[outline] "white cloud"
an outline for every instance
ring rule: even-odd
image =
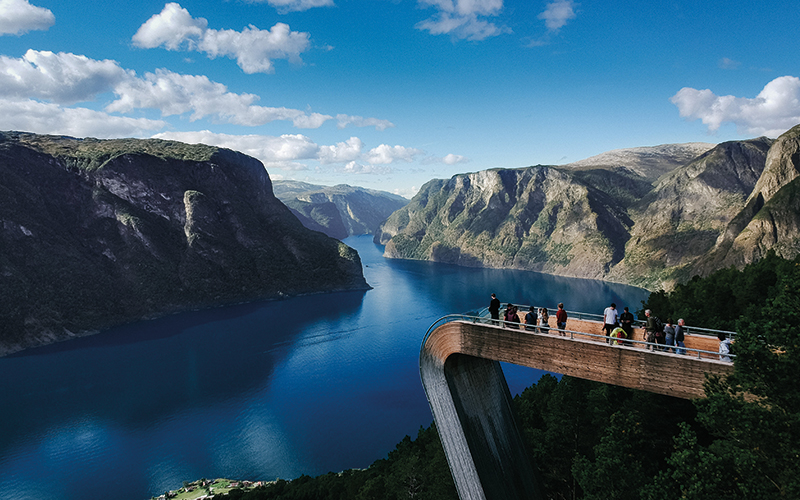
[[[439,11],[434,16],[417,24],[416,29],[429,31],[432,35],[449,34],[459,39],[478,40],[483,40],[490,37],[510,32],[508,28],[498,26],[493,23],[481,18],[482,17],[498,15],[503,8],[503,0],[418,0],[419,5],[426,7],[433,7]]]
[[[383,174],[390,173],[392,169],[386,166],[396,160],[410,162],[418,155],[423,154],[420,150],[398,146],[381,145],[363,154],[363,142],[358,137],[352,137],[346,141],[329,146],[319,146],[308,137],[300,134],[286,134],[278,137],[261,135],[229,135],[204,130],[192,132],[182,132],[172,131],[155,134],[154,138],[173,140],[189,143],[198,143],[227,148],[245,153],[258,159],[269,168],[277,168],[283,170],[305,170],[309,168],[303,161],[318,161],[323,164],[343,164],[336,170],[346,173],[373,174]]]
[[[15,35],[19,35],[32,30],[46,30],[55,23],[55,17],[52,12],[48,9],[32,5],[26,0],[0,0],[0,35],[10,34]]]
[[[166,4],[162,12],[153,16],[141,26],[133,37],[133,44],[143,48],[154,48],[162,46],[169,50],[186,50],[204,52],[211,58],[222,56],[234,58],[245,73],[269,73],[274,72],[273,59],[285,59],[293,63],[301,63],[300,54],[308,50],[310,43],[308,33],[291,31],[286,23],[277,23],[269,30],[261,30],[251,25],[241,31],[209,29],[207,20],[203,18],[193,18],[187,10],[175,2]]]
[[[84,108],[66,108],[55,104],[26,99],[17,100],[0,98],[0,130],[9,130],[32,131],[37,133],[67,135],[79,137],[87,137],[110,138],[140,136],[162,129],[167,125],[164,121],[116,116]]]
[[[350,162],[360,158],[363,147],[363,142],[357,137],[352,137],[345,142],[341,142],[331,146],[321,146],[319,152],[319,158],[322,163],[331,163]]]
[[[320,147],[306,136],[298,134],[288,134],[277,137],[261,135],[233,135],[216,133],[206,130],[193,132],[167,132],[156,134],[154,138],[173,140],[194,144],[199,143],[236,150],[261,160],[268,167],[273,167],[285,170],[306,170],[308,166],[296,162],[300,160],[307,160],[316,159]]]
[[[710,89],[700,90],[689,88],[683,88],[669,100],[678,107],[681,116],[691,120],[700,119],[708,128],[713,133],[724,123],[734,123],[741,135],[764,135],[776,137],[800,122],[800,78],[789,76],[783,76],[770,81],[754,99],[731,96],[717,96]]]
[[[277,9],[281,13],[303,11],[318,7],[325,7],[334,6],[333,0],[250,0],[256,3],[262,3],[265,1],[271,6]]]
[[[188,115],[191,121],[208,118],[216,121],[246,126],[258,126],[277,120],[288,120],[297,128],[307,129],[320,127],[327,121],[334,118],[330,115],[281,107],[270,107],[254,105],[260,98],[253,94],[229,92],[226,86],[201,75],[182,75],[162,68],[140,78],[132,71],[121,68],[117,62],[109,60],[98,61],[76,54],[29,50],[21,59],[0,56],[0,98],[49,100],[60,105],[93,100],[100,94],[112,93],[117,97],[104,108],[109,113],[126,113],[139,109],[156,109],[164,116]],[[390,121],[339,114],[336,118],[340,125],[373,126],[380,131],[392,125]]]
[[[368,152],[366,156],[366,161],[372,165],[379,164],[391,164],[394,160],[409,162],[413,161],[416,156],[423,154],[422,150],[397,145],[391,146],[385,144],[381,144]]]
[[[459,155],[451,154],[447,154],[442,160],[442,162],[448,165],[451,165],[469,162],[469,159],[463,156]]]
[[[337,122],[337,127],[341,129],[345,128],[349,125],[353,125],[359,127],[375,127],[376,130],[382,131],[388,128],[396,126],[388,120],[372,118],[366,118],[359,116],[353,116],[342,114],[336,115]]]
[[[96,95],[107,92],[121,83],[133,78],[133,73],[122,68],[114,61],[106,60],[99,61],[75,54],[28,50],[23,57],[18,59],[0,55],[0,97],[47,99],[62,104],[70,104],[94,99]]]
[[[565,25],[567,21],[576,17],[575,9],[576,5],[572,0],[557,0],[548,4],[545,11],[539,14],[538,18],[544,20],[548,30],[553,31],[557,31]]]

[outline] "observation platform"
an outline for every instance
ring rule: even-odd
[[[472,499],[542,499],[513,417],[511,396],[499,363],[505,362],[590,380],[687,399],[704,397],[703,385],[707,375],[727,376],[733,372],[733,364],[719,359],[716,331],[689,327],[690,334],[685,337],[685,355],[659,350],[665,346],[644,342],[644,329],[635,327],[633,338],[624,341],[623,345],[611,345],[602,329],[601,316],[568,311],[568,320],[564,332],[555,329],[555,319],[551,317],[549,329],[529,331],[524,324],[489,319],[485,314],[445,316],[433,324],[425,336],[420,355],[421,378],[461,500]]]

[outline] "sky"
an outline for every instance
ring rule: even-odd
[[[687,142],[719,142],[779,135],[800,122],[800,4],[795,0],[654,0],[650,2],[623,0],[182,0],[176,1],[0,0],[0,129],[97,138],[150,137],[221,146],[241,151],[262,160],[272,179],[291,179],[324,185],[347,184],[388,191],[411,198],[427,180],[493,168],[565,164],[615,149]]]

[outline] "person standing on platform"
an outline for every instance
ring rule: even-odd
[[[499,320],[499,312],[501,304],[495,293],[492,293],[490,303],[488,310],[490,313],[492,320]],[[498,323],[497,321],[493,321],[494,325]]]
[[[556,313],[556,317],[557,327],[561,336],[566,336],[564,331],[566,327],[567,317],[567,313],[564,309],[564,304],[559,302],[558,309]]]
[[[605,335],[608,337],[613,329],[617,326],[618,318],[618,312],[616,309],[616,304],[611,302],[611,305],[605,309],[603,314],[604,318],[604,325]]]
[[[626,334],[626,339],[633,339],[633,326],[635,318],[633,314],[629,312],[629,308],[627,306],[623,308],[623,312],[619,318],[621,327]],[[631,343],[627,343],[628,345]]]
[[[539,326],[538,331],[541,333],[549,333],[549,314],[547,308],[539,308]]]
[[[673,346],[675,339],[675,329],[672,322],[672,318],[668,318],[665,327],[664,325],[665,343],[667,346]],[[672,350],[671,347],[668,347],[664,350],[669,353]]]
[[[525,315],[526,330],[535,331],[538,321],[538,317],[535,310],[535,306],[529,306],[529,312]]]
[[[645,341],[649,343],[656,343],[656,333],[659,328],[658,322],[655,317],[649,308],[645,312],[646,320],[647,322],[645,328]],[[654,346],[648,345],[646,349],[653,350]]]
[[[685,336],[686,332],[685,323],[684,319],[680,318],[675,328],[675,337],[676,353],[682,355],[686,353],[685,346]]]

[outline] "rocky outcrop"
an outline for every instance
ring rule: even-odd
[[[722,266],[741,266],[758,259],[771,249],[788,258],[800,253],[800,203],[795,193],[800,187],[800,125],[775,140],[765,138],[729,142],[714,146],[698,143],[618,150],[568,165],[491,170],[428,182],[406,207],[391,215],[374,240],[385,245],[387,257],[437,260],[468,266],[506,267],[628,283],[655,289],[669,289],[697,274],[704,275]]]
[[[715,268],[733,266],[740,267],[758,260],[771,249],[784,258],[794,258],[800,251],[800,180],[800,124],[780,136],[771,147],[767,156],[764,170],[743,208],[728,225],[724,233],[719,236],[712,251],[696,265],[697,273],[706,273]]]
[[[92,332],[120,323],[184,310],[254,300],[325,291],[367,288],[357,253],[340,242],[306,229],[273,194],[271,182],[262,164],[251,157],[225,149],[155,140],[109,140],[79,139],[10,132],[0,134],[0,315],[0,354]]]
[[[320,231],[334,238],[341,239],[354,235],[374,234],[390,214],[406,205],[409,201],[402,197],[386,192],[345,185],[321,186],[295,181],[279,180],[274,183],[275,195],[286,204],[304,225],[308,228]]]
[[[620,210],[608,195],[590,186],[583,185],[571,173],[552,167],[538,166],[526,169],[492,170],[454,176],[448,181],[435,180],[426,184],[408,206],[393,214],[375,237],[375,241],[386,245],[385,253],[387,257],[423,259],[468,266],[481,266],[526,269],[572,276],[601,277],[622,258],[625,240],[632,221]]]
[[[697,261],[709,252],[735,215],[744,207],[764,168],[766,156],[773,141],[765,137],[748,141],[736,141],[723,143],[685,165],[665,175],[629,212],[635,223],[625,250],[625,259],[609,273],[607,279],[670,289],[677,283],[688,280],[694,274]]]

